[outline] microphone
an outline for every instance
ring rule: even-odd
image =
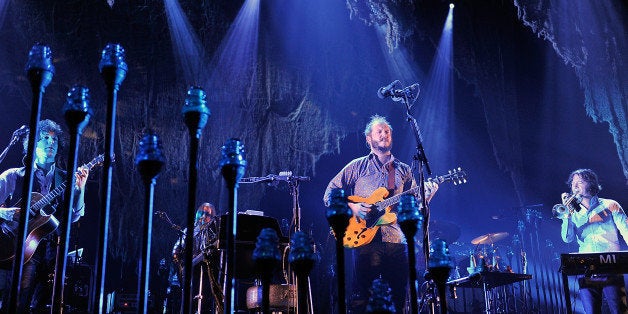
[[[282,171],[277,175],[272,174],[268,176],[268,178],[271,182],[276,181],[284,181],[286,182],[294,180],[299,181],[309,181],[310,179],[309,177],[305,176],[294,176],[292,175],[292,171]]]
[[[415,100],[418,96],[420,92],[420,84],[419,86],[418,82],[407,87],[402,90],[402,95],[406,97],[411,100]]]
[[[10,142],[17,142],[21,136],[22,136],[29,133],[29,129],[26,125],[22,125],[19,129],[15,130],[12,136],[12,141]]]
[[[393,94],[392,94],[395,87],[397,87],[400,82],[399,80],[395,80],[388,85],[380,88],[378,89],[377,94],[380,99],[384,99],[384,98],[393,96]]]
[[[404,99],[404,97],[410,100],[415,100],[418,96],[420,92],[420,84],[416,83],[401,89],[394,89],[399,83],[398,79],[387,86],[381,87],[377,93],[379,98],[383,99],[387,97],[391,97],[394,101],[398,101]]]

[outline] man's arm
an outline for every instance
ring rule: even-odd
[[[574,241],[575,237],[575,225],[572,221],[571,218],[571,214],[567,217],[562,219],[561,231],[561,235],[562,239],[565,243],[570,243]]]
[[[5,202],[9,196],[13,194],[15,187],[17,176],[16,168],[15,168],[4,171],[0,176],[0,204]],[[4,206],[9,205],[8,203]]]
[[[331,190],[336,188],[340,188],[344,189],[347,196],[351,194],[347,193],[352,193],[353,185],[355,184],[355,180],[356,171],[352,168],[355,168],[355,160],[348,164],[339,172],[332,179],[329,183],[325,191],[323,199],[324,205],[329,208],[330,202]]]
[[[89,173],[89,169],[80,167],[75,174],[76,178],[75,192],[75,196],[74,203],[72,207],[72,222],[76,222],[84,215],[85,211],[85,202],[84,198],[85,194],[85,187]]]
[[[613,200],[609,200],[609,205],[608,207],[612,214],[612,218],[619,232],[627,243],[628,241],[628,217],[623,209],[618,202]]]

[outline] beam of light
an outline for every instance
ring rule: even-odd
[[[205,53],[200,41],[182,10],[178,0],[165,0],[164,2],[172,45],[174,56],[178,66],[187,84],[197,85],[201,82],[208,78],[203,79],[202,75],[206,73]]]
[[[416,74],[420,71],[417,66],[410,62],[403,48],[399,47],[391,51],[386,38],[386,30],[385,26],[376,26],[376,32],[382,53],[385,57],[385,61],[387,66],[388,71],[390,74],[391,78],[398,79],[404,84],[410,85],[418,81],[420,76],[425,75],[422,73]]]
[[[213,71],[210,78],[209,84],[214,92],[221,93],[217,97],[222,100],[238,101],[246,98],[248,89],[254,80],[254,74],[256,70],[258,53],[259,21],[259,17],[260,9],[259,0],[246,0],[214,55],[212,62]]]
[[[451,150],[451,145],[455,131],[452,129],[454,125],[453,121],[454,117],[453,102],[453,69],[451,61],[453,56],[452,25],[453,15],[453,9],[450,8],[446,20],[444,24],[436,51],[436,55],[429,72],[422,97],[417,103],[421,108],[420,114],[418,119],[425,131],[425,147],[430,149],[431,159],[437,160],[446,167],[452,167],[455,150]]]

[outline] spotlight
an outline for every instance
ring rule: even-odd
[[[454,8],[454,4],[452,3],[450,3],[449,6],[450,9],[453,9]]]

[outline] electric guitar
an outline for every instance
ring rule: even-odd
[[[397,220],[396,213],[392,211],[392,206],[399,202],[401,196],[409,194],[418,194],[420,186],[417,186],[386,199],[389,193],[385,187],[381,187],[377,189],[368,197],[352,196],[348,196],[349,202],[368,204],[371,209],[368,216],[373,217],[383,212],[383,214],[376,219],[374,223],[369,223],[375,219],[365,219],[354,215],[350,220],[343,239],[343,245],[348,248],[355,248],[369,243],[373,240],[380,226],[394,224]],[[440,184],[444,182],[450,181],[457,185],[466,183],[466,173],[460,168],[449,171],[448,174],[429,179],[427,180]]]
[[[30,213],[33,217],[29,219],[27,236],[24,247],[24,263],[28,262],[31,258],[40,242],[43,238],[57,229],[59,225],[58,219],[52,215],[41,215],[39,211],[49,204],[64,192],[68,181],[67,180],[45,195],[35,192],[31,192],[31,204]],[[4,221],[2,224],[2,232],[0,232],[0,268],[11,269],[16,252],[16,237],[18,225],[18,221]],[[97,165],[101,165],[104,160],[104,155],[101,154],[88,163],[82,166],[90,170]],[[16,216],[21,213],[21,208],[16,208]],[[21,200],[16,203],[21,203]]]

